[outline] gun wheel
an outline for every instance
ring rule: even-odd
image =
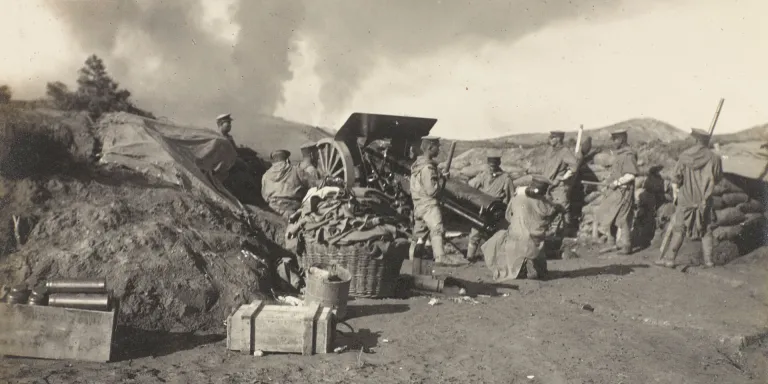
[[[318,152],[317,169],[322,178],[330,176],[342,180],[348,188],[354,187],[356,177],[355,170],[351,154],[345,143],[326,138],[318,141],[317,144]]]

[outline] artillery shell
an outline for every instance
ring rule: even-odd
[[[53,280],[46,283],[49,293],[106,293],[106,279],[61,279],[59,280]]]
[[[11,288],[11,290],[7,296],[6,302],[10,304],[22,304],[27,302],[30,293],[26,285],[18,285]]]
[[[442,292],[444,285],[444,280],[436,278],[432,276],[426,275],[419,275],[414,277],[414,289],[432,292]]]
[[[109,295],[105,294],[86,294],[54,293],[48,297],[48,305],[54,307],[62,307],[82,309],[107,311],[109,307]]]

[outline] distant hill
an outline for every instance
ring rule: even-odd
[[[764,124],[733,133],[718,135],[714,135],[717,142],[723,143],[746,142],[753,141],[768,142],[768,124]]]
[[[624,129],[628,131],[631,144],[655,141],[670,142],[685,138],[687,133],[665,122],[649,118],[638,118],[628,120],[604,127],[600,128],[585,129],[584,134],[590,136],[595,140],[600,141],[606,141],[610,139],[610,133],[617,130]],[[510,135],[497,138],[477,141],[467,141],[468,144],[479,143],[498,143],[528,146],[532,146],[540,144],[546,141],[549,135],[548,131],[541,133],[531,133]],[[574,130],[566,132],[566,140],[577,137],[577,130]]]
[[[290,121],[276,117],[264,115],[257,115],[252,117],[236,119],[233,124],[232,134],[238,145],[246,145],[267,159],[271,152],[277,149],[285,149],[291,151],[291,159],[300,159],[300,146],[309,141],[315,141],[332,136],[327,130],[304,124]]]

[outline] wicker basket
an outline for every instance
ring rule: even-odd
[[[394,296],[397,281],[402,263],[407,254],[407,243],[392,243],[385,255],[372,245],[362,244],[337,246],[312,242],[304,242],[304,254],[300,259],[301,267],[306,270],[315,263],[332,264],[340,265],[351,273],[350,289],[349,294],[354,297],[377,298]]]

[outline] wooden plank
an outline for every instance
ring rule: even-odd
[[[253,353],[253,319],[264,306],[263,302],[257,300],[251,303],[243,305],[232,315],[228,318],[227,325],[227,347],[229,350],[238,351],[249,353]]]
[[[254,350],[260,350],[266,352],[311,353],[312,347],[313,320],[320,309],[319,303],[314,305],[301,307],[274,305],[266,305],[255,317],[253,323]]]
[[[314,351],[314,338],[316,331],[316,322],[322,312],[319,303],[313,303],[308,306],[308,310],[305,312],[303,320],[303,336],[302,355],[312,355]]]
[[[104,362],[110,361],[112,343],[116,321],[116,307],[109,312],[77,309],[0,303],[0,354],[12,356]]]
[[[330,353],[332,350],[334,331],[334,316],[330,308],[323,308],[316,322],[315,341],[314,345],[315,345],[314,352],[318,354],[323,354]]]

